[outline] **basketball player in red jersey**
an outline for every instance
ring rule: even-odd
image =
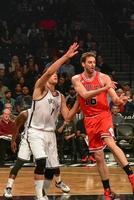
[[[72,76],[72,82],[76,91],[78,94],[78,100],[80,107],[83,112],[84,116],[84,120],[85,126],[89,141],[89,148],[90,152],[93,152],[96,160],[99,173],[103,184],[105,200],[112,200],[113,196],[110,188],[108,170],[107,166],[105,162],[103,149],[107,146],[109,147],[118,162],[127,174],[130,182],[132,186],[134,193],[134,174],[123,152],[116,144],[114,138],[113,126],[112,119],[107,97],[109,95],[114,103],[119,105],[121,104],[125,104],[127,100],[126,96],[117,97],[115,90],[111,87],[106,91],[102,92],[91,98],[86,98],[82,96],[82,87],[84,86],[88,92],[94,91],[97,89],[102,88],[104,85],[112,83],[110,77],[105,74],[95,71],[96,63],[96,57],[94,53],[90,52],[85,52],[82,56],[80,61],[83,68],[84,68],[84,72],[78,75]]]

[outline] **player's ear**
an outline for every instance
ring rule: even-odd
[[[85,66],[85,63],[83,62],[82,61],[81,65],[84,69]]]

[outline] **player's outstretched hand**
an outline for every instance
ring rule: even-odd
[[[121,103],[124,105],[126,104],[128,100],[128,96],[125,96],[124,92],[122,95],[121,93],[121,96],[119,98]]]
[[[69,48],[65,55],[69,58],[71,58],[78,53],[78,50],[77,50],[79,46],[76,42],[72,44]]]

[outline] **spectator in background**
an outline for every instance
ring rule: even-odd
[[[9,82],[5,72],[5,66],[2,64],[0,64],[0,79],[3,81],[4,85],[8,86],[9,84]]]
[[[16,84],[20,82],[21,77],[23,77],[23,72],[19,70],[15,70],[14,72],[10,73],[9,74],[9,80],[10,86],[9,84],[10,89],[14,92],[14,91]]]
[[[5,97],[5,93],[8,89],[8,87],[4,85],[3,81],[4,80],[0,79],[0,99],[4,98]]]
[[[18,45],[18,47],[21,47],[23,45],[27,45],[28,43],[28,39],[26,35],[27,34],[22,33],[22,31],[20,27],[17,27],[14,34],[13,35],[13,39],[12,40],[13,44]]]
[[[15,87],[15,89],[13,93],[13,98],[16,100],[18,96],[22,95],[22,89],[21,84],[17,83]]]
[[[0,165],[4,164],[7,154],[9,151],[11,154],[11,148],[10,150],[11,142],[12,134],[13,134],[15,126],[15,122],[11,120],[10,115],[11,115],[11,111],[8,109],[4,109],[2,117],[0,120]]]
[[[32,23],[31,27],[30,28],[29,30],[28,28],[27,36],[29,41],[29,45],[30,53],[33,55],[35,55],[36,48],[37,50],[39,46],[39,29],[37,28],[36,23]]]
[[[123,93],[123,90],[120,88],[116,90],[117,95],[120,97],[122,94],[123,96],[124,91]],[[120,113],[121,111],[121,113],[125,111],[125,109],[124,105],[118,105],[119,111]],[[111,109],[113,105],[116,105],[114,104],[113,103],[111,100],[109,104],[110,108]]]
[[[104,58],[100,55],[98,55],[97,58],[97,64],[96,65],[100,72],[104,73],[108,75],[112,76],[112,77],[114,80],[115,72],[109,65],[110,64],[107,64],[104,60]]]
[[[13,55],[11,59],[11,66],[9,68],[9,72],[12,73],[13,73],[19,70],[22,70],[19,58],[17,55]]]
[[[5,108],[5,104],[10,103],[12,107],[13,112],[17,111],[16,110],[15,105],[16,102],[14,98],[12,98],[12,92],[10,90],[6,90],[8,91],[5,91],[5,98],[4,96],[1,100]]]
[[[1,27],[0,32],[0,44],[2,44],[4,46],[10,46],[12,43],[10,33],[8,29],[8,26],[7,21],[3,20],[2,22],[1,20],[0,27]]]
[[[4,107],[4,109],[7,109],[11,111],[10,118],[10,119],[14,121],[16,117],[16,113],[17,115],[16,111],[13,111],[13,108],[11,104],[10,103],[6,103]]]
[[[123,90],[124,93],[126,93],[126,92],[131,90],[129,82],[125,82],[121,84],[121,86]]]
[[[17,83],[20,84],[21,88],[22,88],[26,85],[24,76],[22,76],[18,79]]]
[[[25,67],[24,65],[25,78],[25,82],[27,86],[28,86],[31,91],[32,91],[37,77],[39,73],[39,68],[37,64],[36,64],[33,56],[30,56],[27,60]]]
[[[26,86],[25,85],[22,89],[22,95],[18,96],[16,100],[16,111],[19,113],[24,110],[26,110],[30,108],[31,107],[32,99],[31,95],[29,93],[29,88]]]
[[[76,142],[81,158],[82,163],[88,162],[90,159],[88,146],[86,142],[86,141],[88,142],[86,139],[86,131],[84,125],[84,120],[83,118],[79,120],[78,120],[76,124]]]
[[[72,84],[69,89],[68,94],[66,97],[66,103],[71,105],[72,107],[74,105],[76,98],[76,93]]]
[[[134,92],[130,98],[129,98],[127,103],[125,105],[125,112],[134,112]]]
[[[113,104],[111,109],[112,115],[113,125],[115,126],[119,124],[126,122],[125,121],[123,116],[120,112],[119,106],[115,105],[114,106]]]
[[[64,147],[62,148],[67,149],[70,151],[71,156],[71,160],[75,163],[77,160],[77,153],[76,138],[76,128],[73,118],[70,122],[66,122],[62,123],[66,126],[65,127],[63,130],[64,138]],[[69,104],[67,104],[67,105],[70,110],[72,106]]]
[[[72,76],[75,75],[75,67],[71,64],[70,63],[70,58],[69,60],[65,62],[62,66],[59,71],[61,74],[64,73],[65,73],[67,77],[71,79]]]
[[[134,40],[134,13],[132,13],[129,20],[128,21],[128,26],[125,30],[124,38],[125,38],[127,42],[126,47],[127,45],[127,49],[131,56],[133,57],[134,52],[133,48]]]
[[[59,80],[57,86],[56,84],[56,89],[66,96],[67,90],[66,80],[64,76],[60,75],[59,76]]]

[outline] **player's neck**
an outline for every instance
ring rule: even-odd
[[[47,87],[51,92],[55,91],[55,85],[49,84],[48,82]]]
[[[96,73],[96,71],[95,71],[91,73],[86,72],[88,71],[84,71],[83,74],[86,79],[91,79],[95,77]]]

